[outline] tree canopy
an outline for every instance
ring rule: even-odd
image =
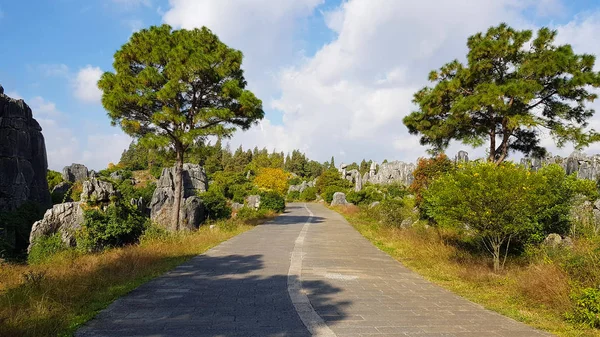
[[[446,149],[452,139],[477,147],[488,143],[489,148],[488,159],[498,164],[505,160],[511,151],[537,157],[543,156],[547,151],[540,142],[541,135],[546,132],[553,137],[559,147],[571,141],[578,149],[600,139],[600,134],[593,130],[585,130],[595,111],[586,107],[586,103],[593,101],[597,96],[589,87],[600,87],[600,75],[593,71],[595,56],[586,54],[575,54],[570,45],[556,45],[555,40],[557,33],[547,28],[541,28],[532,40],[532,30],[519,31],[502,24],[488,30],[486,34],[479,33],[470,37],[467,44],[469,49],[466,66],[456,60],[429,74],[429,80],[434,83],[434,87],[424,87],[413,96],[418,110],[405,117],[404,122],[411,134],[419,134],[421,144],[431,146],[430,151],[435,154]]]
[[[140,139],[144,143],[162,147],[171,146],[177,155],[175,196],[181,196],[181,171],[184,153],[192,144],[201,143],[209,136],[230,137],[237,128],[247,129],[263,117],[262,102],[250,91],[245,89],[246,83],[241,67],[243,55],[240,51],[230,48],[207,28],[188,30],[173,30],[167,24],[137,31],[123,47],[115,53],[113,66],[116,72],[105,72],[97,84],[103,92],[102,103],[114,125],[119,125],[127,134]],[[177,229],[180,198],[175,197],[175,227]]]

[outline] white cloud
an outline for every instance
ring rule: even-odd
[[[68,66],[64,64],[42,64],[38,65],[37,70],[42,73],[46,76],[53,77],[64,77],[68,78],[70,75],[70,71]]]
[[[107,167],[109,163],[118,163],[122,154],[123,150],[127,149],[132,140],[130,137],[120,131],[112,134],[97,134],[89,135],[87,139],[87,147],[82,153],[82,162],[86,163],[89,167],[97,169],[102,169]]]
[[[152,3],[151,0],[111,0],[114,4],[118,5],[125,9],[134,9],[142,6],[149,7],[153,4]]]
[[[97,83],[103,73],[99,67],[94,67],[88,64],[87,66],[79,70],[73,81],[74,87],[74,93],[75,97],[85,102],[92,103],[99,103],[102,95],[102,93],[98,87]]]
[[[124,25],[128,27],[132,32],[136,32],[140,30],[144,27],[144,24],[142,20],[136,19],[128,19],[130,20],[125,20],[123,21]]]
[[[35,118],[42,117],[40,118],[53,117],[58,117],[63,115],[56,107],[55,103],[46,100],[40,96],[36,96],[28,102],[28,104],[32,110]]]

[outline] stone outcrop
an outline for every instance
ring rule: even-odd
[[[315,187],[316,185],[316,179],[312,180],[314,181],[304,181],[300,184],[296,185],[293,185],[289,186],[288,191],[288,195],[290,192],[297,191],[300,193],[301,193],[306,189],[310,187]]]
[[[32,201],[48,207],[52,205],[47,180],[47,157],[44,138],[42,134],[42,129],[38,123],[33,117],[32,110],[23,100],[16,100],[9,97],[0,90],[0,211],[13,211],[27,201]]]
[[[258,195],[250,195],[245,198],[245,206],[256,210],[260,207],[261,199],[262,198]]]
[[[30,235],[30,244],[28,250],[29,252],[37,239],[43,236],[48,236],[59,232],[63,243],[68,246],[76,246],[75,235],[76,231],[81,228],[84,221],[84,216],[82,206],[83,202],[69,202],[55,205],[45,213],[43,219],[34,223]]]
[[[521,164],[534,171],[538,171],[541,167],[552,164],[559,164],[566,172],[568,174],[576,173],[579,179],[597,180],[600,176],[600,155],[596,155],[588,156],[580,152],[576,151],[566,158],[558,156],[553,156],[549,155],[544,158],[521,158]]]
[[[88,201],[108,203],[112,197],[118,197],[118,192],[110,182],[99,180],[95,178],[92,178],[83,182],[83,190],[81,196],[81,201],[88,202]]]
[[[90,175],[88,170],[86,166],[81,164],[73,164],[63,168],[62,176],[63,180],[73,183],[79,181],[84,181],[88,179]]]
[[[162,173],[159,179],[150,204],[150,212],[151,220],[169,230],[177,230],[198,228],[203,221],[205,216],[204,207],[200,199],[195,197],[197,193],[206,191],[208,187],[206,173],[200,165],[187,163],[183,165],[183,192],[182,190],[183,199],[181,205],[180,222],[180,228],[174,228],[172,209],[174,205],[175,196],[175,167],[163,169]],[[181,219],[186,219],[185,223]]]
[[[374,184],[380,184],[384,185],[394,183],[401,183],[408,187],[414,179],[412,174],[416,167],[415,163],[406,163],[399,161],[394,161],[392,162],[384,163],[379,166],[377,173],[373,175],[369,171],[369,175],[365,182],[363,180],[363,184],[367,182]]]
[[[337,193],[334,193],[332,201],[330,205],[331,206],[345,206],[351,204],[347,202],[345,193],[339,192],[335,192]]]
[[[455,163],[464,163],[469,162],[469,160],[468,153],[465,151],[459,151],[455,157]]]

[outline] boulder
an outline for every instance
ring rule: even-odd
[[[187,220],[186,224],[181,224],[180,228],[174,228],[172,210],[175,198],[175,167],[164,168],[159,179],[150,204],[150,215],[152,221],[169,230],[173,230],[190,229],[194,226],[198,227],[204,220],[205,213],[203,205],[196,200],[187,201],[188,198],[194,198],[198,193],[205,192],[208,188],[207,178],[204,169],[200,165],[187,163],[183,165],[183,185],[181,209],[186,208],[185,214],[180,213],[180,216],[185,216]],[[201,214],[200,218],[196,215]],[[201,212],[198,208],[202,208]]]
[[[56,185],[52,190],[52,194],[65,195],[70,188],[71,188],[72,184],[68,182],[63,181]]]
[[[237,211],[243,208],[244,206],[244,204],[235,202],[233,202],[231,206],[231,207],[233,211]]]
[[[560,235],[555,233],[550,233],[544,240],[544,245],[549,246],[547,247],[555,248],[562,244],[562,239]]]
[[[121,171],[116,171],[110,174],[110,178],[116,181],[120,181],[123,180],[123,176]]]
[[[164,206],[151,215],[152,221],[160,225],[168,230],[174,231],[191,230],[198,229],[205,220],[206,216],[205,208],[202,200],[196,196],[193,196],[186,198],[182,201],[180,211],[180,221],[179,228],[174,228],[173,217],[173,211],[174,204],[170,203],[163,205]]]
[[[89,177],[89,173],[87,168],[85,165],[72,163],[72,165],[64,167],[62,174],[63,180],[73,183],[79,181],[86,181]]]
[[[373,208],[379,206],[380,204],[380,202],[378,201],[374,201],[376,202],[372,202],[369,206],[369,208]]]
[[[369,177],[368,182],[375,184],[382,184],[382,185],[394,183],[400,183],[406,186],[410,185],[414,179],[412,173],[415,169],[416,165],[412,163],[406,163],[398,161],[394,161],[379,165],[379,169],[376,174]],[[368,181],[362,181],[363,184]]]
[[[469,162],[469,160],[468,153],[465,151],[459,151],[455,157],[455,163],[464,163]]]
[[[76,246],[75,235],[76,231],[80,229],[84,221],[84,215],[82,207],[82,202],[69,202],[55,205],[45,213],[43,219],[34,223],[30,235],[28,252],[30,251],[32,246],[38,238],[55,234],[59,232],[63,243],[68,246]]]
[[[332,201],[330,205],[331,206],[345,206],[350,204],[347,202],[345,193],[339,192],[335,192],[337,193],[334,193]]]
[[[47,157],[44,138],[42,134],[42,129],[38,123],[33,117],[30,107],[22,100],[13,99],[1,92],[0,97],[0,211],[12,211],[28,201],[33,201],[45,207],[51,207],[51,199],[47,181]]]
[[[130,204],[133,206],[134,206],[139,210],[140,210],[144,208],[144,202],[143,197],[140,196],[138,199],[133,198],[130,200]]]
[[[407,218],[403,220],[400,225],[401,228],[407,228],[411,227],[414,222],[411,218]]]
[[[245,200],[245,205],[250,208],[257,210],[260,206],[261,198],[259,195],[249,195],[251,196],[247,196]]]
[[[111,198],[118,196],[118,192],[115,190],[113,185],[109,182],[99,180],[95,178],[91,179],[83,182],[83,191],[81,195],[81,201],[88,202],[86,201],[103,202],[109,202]]]

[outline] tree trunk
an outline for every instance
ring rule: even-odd
[[[179,230],[180,215],[181,203],[183,195],[183,181],[182,177],[183,167],[183,149],[181,146],[175,145],[177,157],[175,168],[175,185],[174,198],[175,196],[173,211],[173,229],[177,231]]]
[[[496,243],[492,243],[493,253],[493,258],[494,272],[497,273],[499,272],[501,268],[500,265],[500,252],[501,244]]]
[[[496,134],[495,129],[492,129],[490,132],[490,151],[488,159],[489,162],[495,162],[496,140]]]

